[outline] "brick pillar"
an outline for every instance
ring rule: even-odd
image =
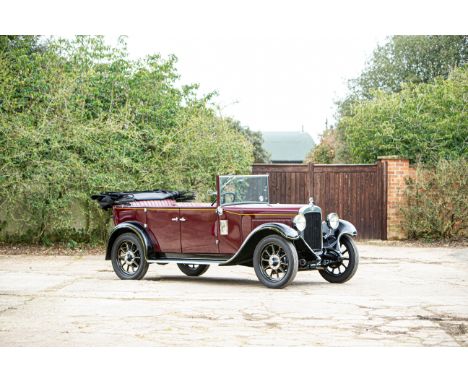
[[[405,178],[410,176],[414,176],[414,169],[409,167],[409,160],[396,156],[382,156],[377,159],[387,164],[387,239],[394,240],[407,239],[402,227],[403,216],[400,209],[403,205],[405,200],[404,191],[406,187]]]

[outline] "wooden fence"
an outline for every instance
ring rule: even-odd
[[[296,165],[286,164],[253,164],[252,174],[269,174],[270,202],[275,203],[308,203],[309,196],[313,197],[316,204],[322,208],[324,216],[331,212],[337,212],[342,219],[348,220],[356,226],[359,238],[368,239],[386,239],[387,229],[387,178],[386,163],[381,161],[373,165],[334,165],[300,164]]]

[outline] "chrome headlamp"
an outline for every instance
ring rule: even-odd
[[[333,229],[334,230],[338,228],[339,224],[339,218],[337,214],[335,213],[331,213],[327,215],[326,222],[329,228]]]
[[[293,219],[293,223],[296,229],[300,231],[304,231],[306,227],[306,220],[304,215],[302,214],[297,214]]]

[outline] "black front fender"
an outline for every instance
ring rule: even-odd
[[[112,247],[114,243],[118,236],[124,233],[130,232],[137,235],[141,241],[143,247],[145,259],[151,258],[154,253],[154,249],[150,238],[144,227],[142,223],[131,221],[121,223],[114,227],[112,231],[108,240],[106,254],[106,260],[110,260]]]
[[[231,265],[250,265],[252,262],[253,253],[258,242],[268,235],[277,234],[288,240],[294,241],[299,239],[300,237],[296,230],[285,224],[272,222],[263,224],[255,228],[246,238],[239,249],[227,262],[220,264],[220,266]]]
[[[324,240],[328,237],[334,238],[331,240],[327,240],[328,243],[324,247],[339,247],[340,238],[344,235],[353,236],[351,237],[357,236],[357,231],[354,225],[348,221],[340,219],[338,228],[335,230],[331,230],[325,222],[322,223],[322,227],[324,235]]]
[[[336,231],[335,229],[335,233],[337,237],[339,243],[339,240],[342,235],[357,236],[357,231],[354,225],[346,220],[341,220],[340,218],[338,227]]]

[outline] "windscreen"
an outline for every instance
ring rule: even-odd
[[[265,203],[269,203],[268,175],[250,175],[246,176],[242,175],[235,175],[231,176],[219,176],[220,192],[220,200],[222,205],[228,204]]]

